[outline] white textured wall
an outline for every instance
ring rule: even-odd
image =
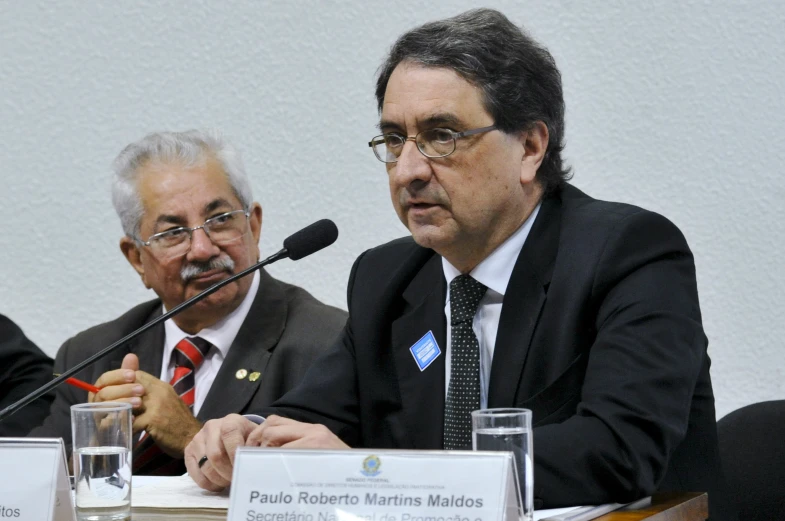
[[[231,2],[138,0],[131,2],[0,0],[0,311],[16,320],[34,340],[52,355],[64,339],[93,324],[115,317],[134,304],[150,297],[119,252],[120,227],[109,202],[109,163],[124,145],[150,131],[210,126],[222,129],[243,151],[257,198],[264,206],[263,253],[275,251],[285,236],[319,217],[333,218],[342,231],[337,246],[299,263],[280,263],[271,272],[302,285],[327,302],[345,307],[344,288],[352,261],[363,250],[404,233],[388,201],[385,171],[366,146],[378,118],[372,94],[375,70],[394,37],[417,24],[480,5],[467,1],[413,3],[323,2]],[[563,73],[567,105],[567,157],[575,169],[574,183],[596,197],[635,203],[665,214],[683,229],[695,253],[719,415],[750,402],[785,397],[783,379],[785,215],[785,123],[785,8],[780,1],[673,1],[657,7],[640,7],[641,2],[595,0],[578,2],[489,2],[523,25],[552,50]]]

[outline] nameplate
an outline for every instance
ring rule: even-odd
[[[427,519],[451,521],[517,521],[520,516],[520,497],[514,479],[515,472],[513,454],[506,452],[370,450],[343,450],[337,451],[264,449],[244,447],[238,449],[235,460],[228,521],[423,521]]]
[[[15,521],[75,521],[75,515],[71,497],[71,489],[67,469],[65,450],[62,439],[26,438],[0,438],[0,507],[0,520],[9,519]]]

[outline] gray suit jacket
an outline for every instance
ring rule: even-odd
[[[321,303],[303,289],[275,279],[261,269],[259,289],[246,319],[238,333],[197,417],[202,422],[232,413],[241,413],[267,406],[301,381],[307,368],[338,336],[346,321],[347,312]],[[161,314],[161,301],[157,299],[136,306],[117,319],[98,325],[78,334],[64,343],[56,356],[54,370],[57,374],[73,366],[153,319]],[[164,338],[164,324],[159,324],[105,358],[77,374],[76,378],[93,383],[103,373],[120,367],[123,357],[129,353],[138,354],[141,369],[155,376],[161,375]],[[87,392],[68,385],[61,385],[56,390],[56,398],[44,423],[30,432],[29,437],[63,437],[70,451],[71,438],[70,405],[87,402]],[[249,378],[236,379],[238,369],[261,373],[261,377],[252,383]]]

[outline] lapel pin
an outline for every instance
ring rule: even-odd
[[[260,377],[261,376],[260,372],[253,372],[249,375],[248,379],[252,382],[253,382],[257,381]]]
[[[441,355],[441,351],[431,330],[429,331],[413,345],[409,348],[421,372],[425,370],[433,361]]]
[[[239,369],[235,374],[236,379],[241,380],[245,378],[248,374],[248,371],[245,369]]]

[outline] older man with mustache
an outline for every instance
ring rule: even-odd
[[[76,375],[102,389],[95,395],[61,385],[47,420],[30,435],[71,438],[69,405],[87,401],[121,401],[133,405],[135,439],[134,474],[183,474],[183,449],[207,420],[268,405],[300,381],[308,366],[343,328],[347,313],[319,302],[301,288],[278,281],[262,270],[224,287],[163,324],[152,328],[118,352]],[[146,287],[156,292],[158,299],[138,305],[115,320],[90,328],[64,343],[57,355],[55,371],[69,368],[164,312],[220,281],[258,262],[262,214],[261,204],[252,200],[250,185],[238,152],[217,134],[198,131],[155,133],[127,146],[116,159],[112,199],[126,235],[120,241],[121,250]]]

